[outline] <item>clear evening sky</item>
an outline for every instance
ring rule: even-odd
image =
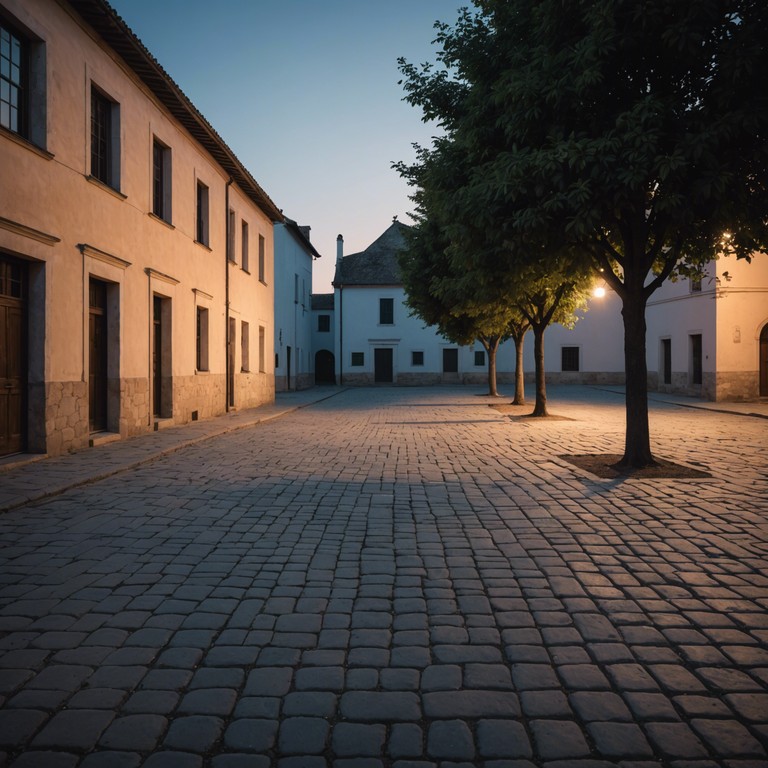
[[[394,216],[409,224],[412,206],[407,185],[391,167],[393,161],[413,159],[412,142],[427,145],[437,129],[422,123],[420,110],[404,102],[397,61],[399,55],[416,64],[436,59],[434,21],[456,22],[461,0],[191,0],[109,0],[114,8],[232,149],[285,215],[311,228],[311,241],[323,257],[314,264],[313,291],[331,292],[338,233],[344,235],[346,255],[364,249],[389,226]]]

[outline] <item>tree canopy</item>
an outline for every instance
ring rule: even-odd
[[[523,264],[562,270],[561,253],[598,269],[623,301],[628,422],[623,463],[640,467],[653,462],[648,424],[644,310],[649,297],[668,277],[693,270],[725,249],[743,258],[768,249],[768,37],[768,5],[762,0],[546,0],[476,0],[474,10],[463,10],[454,26],[438,24],[436,63],[417,67],[401,60],[406,98],[444,129],[446,135],[421,152],[412,178],[439,207],[455,259],[462,253],[474,268],[505,263],[512,280]],[[466,246],[482,231],[486,247],[470,254]]]

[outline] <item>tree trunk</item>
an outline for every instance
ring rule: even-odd
[[[525,405],[525,399],[524,365],[523,358],[525,331],[522,334],[514,335],[513,339],[515,347],[515,393],[512,405]]]
[[[491,396],[498,396],[497,385],[497,352],[499,344],[499,340],[489,342],[486,350],[488,355],[488,384],[489,390],[488,394]]]
[[[629,290],[623,297],[622,315],[624,322],[624,344],[626,391],[626,431],[624,456],[617,466],[639,468],[657,464],[651,452],[648,410],[648,395],[646,349],[646,326],[645,317],[646,299],[641,290]]]
[[[534,334],[535,378],[536,392],[536,398],[534,410],[531,416],[548,416],[544,360],[544,332],[546,326],[541,325],[533,328]]]

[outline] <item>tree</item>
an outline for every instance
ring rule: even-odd
[[[460,244],[466,226],[486,231],[493,240],[486,257],[515,266],[531,262],[547,269],[553,254],[569,248],[604,278],[622,299],[626,388],[626,438],[622,466],[653,465],[648,418],[645,309],[648,299],[668,277],[694,271],[725,247],[741,259],[768,248],[768,46],[768,5],[762,0],[559,0],[476,0],[476,11],[463,10],[454,28],[439,23],[437,64],[418,68],[401,60],[407,101],[422,108],[426,120],[436,120],[447,134],[428,153],[445,154],[446,144],[462,162],[463,172],[421,179],[436,186],[446,202],[444,217],[452,223],[451,240]]]
[[[435,326],[446,339],[458,344],[465,345],[478,341],[486,351],[488,362],[488,395],[497,396],[496,358],[499,345],[510,336],[510,326],[514,313],[507,303],[480,302],[476,299],[473,303],[471,311],[466,311],[466,305],[456,293],[456,279],[451,273],[451,263],[445,253],[446,243],[441,230],[432,220],[421,218],[406,234],[407,248],[398,255],[401,276],[407,297],[406,305],[428,325]]]

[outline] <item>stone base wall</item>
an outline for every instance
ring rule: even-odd
[[[41,450],[53,456],[87,447],[89,438],[88,397],[88,383],[81,381],[69,381],[65,382],[46,382],[44,386],[44,419],[40,420],[39,413],[30,413],[29,426],[30,450]],[[30,401],[40,399],[38,387]]]
[[[441,384],[440,374],[425,372],[423,373],[401,373],[397,375],[397,385],[402,386],[433,386]],[[345,382],[346,384],[346,375]]]
[[[759,398],[759,371],[749,371],[747,372],[719,372],[713,376],[714,380],[712,384],[714,395],[711,399],[718,401],[751,401]]]
[[[151,399],[149,388],[149,382],[146,377],[121,379],[119,383],[119,394],[120,398],[118,432],[124,437],[130,437],[144,433],[151,429],[150,409]]]
[[[313,387],[315,384],[315,380],[314,373],[303,373],[293,378],[292,383],[296,390],[304,390]],[[288,386],[287,377],[284,375],[275,375],[274,378],[276,392],[282,392],[289,391]]]
[[[197,419],[202,420],[224,413],[226,409],[226,377],[222,374],[215,374],[206,373],[187,376],[174,376],[173,381],[173,407],[172,411],[174,423],[185,424],[192,420],[193,412],[197,411]]]
[[[253,408],[264,404],[274,402],[275,396],[275,376],[271,374],[252,372],[235,375],[235,408],[240,409]]]

